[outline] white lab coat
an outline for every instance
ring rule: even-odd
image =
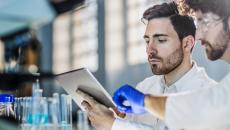
[[[157,76],[157,75],[147,78],[143,81],[138,84],[136,88],[140,91],[146,94],[161,95],[165,93],[173,93],[184,92],[203,88],[205,86],[208,84],[209,86],[213,86],[217,84],[216,82],[208,77],[204,69],[200,67],[197,67],[197,66],[194,61],[194,64],[192,68],[184,75],[172,85],[171,86],[167,86],[164,81],[164,77],[161,75],[162,76]],[[149,113],[146,113],[142,115],[134,115],[134,114],[126,116],[125,120],[118,119],[117,118],[113,124],[112,130],[143,130],[148,129],[159,130],[163,130],[165,126],[165,122],[158,119]],[[147,126],[143,126],[143,124],[148,125],[148,128]]]
[[[206,88],[198,92],[188,93],[178,95],[169,97],[167,100],[166,107],[165,121],[169,128],[173,130],[175,129],[196,130],[230,130],[230,72],[217,86],[213,87]]]

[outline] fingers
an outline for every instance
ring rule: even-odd
[[[125,107],[123,104],[124,101],[127,100],[130,95],[128,94],[130,90],[131,90],[134,88],[129,85],[124,85],[118,89],[114,94],[113,97],[113,101],[119,106]]]
[[[94,114],[93,109],[90,105],[91,104],[89,104],[85,101],[83,101],[82,104],[83,108],[84,107],[87,114],[87,116],[89,119],[91,123],[95,122],[95,114],[94,116],[95,112]]]
[[[116,91],[113,96],[113,101],[117,104],[115,105],[121,106],[123,102],[124,98],[123,98],[121,93],[119,92],[121,91]],[[122,99],[123,99],[123,100],[122,101]]]
[[[87,116],[91,123],[91,125],[95,126],[95,121],[96,123],[95,117],[94,113],[95,114],[93,111],[93,107],[86,101],[83,101],[81,104],[84,108],[86,112]]]
[[[87,113],[92,110],[92,108],[90,104],[86,101],[84,101],[80,104],[83,106]]]
[[[94,114],[93,116],[94,112],[93,114],[93,108],[87,101],[83,101],[81,104],[84,108],[86,112],[88,117],[90,120],[90,121],[94,121]]]
[[[117,91],[114,93],[113,100],[116,104],[118,107],[127,107],[122,103],[127,100],[122,94],[122,93],[119,92],[121,91]]]
[[[125,114],[127,113],[119,112],[117,108],[111,108],[112,110],[116,115],[117,116],[121,118],[123,118],[127,115]]]
[[[127,100],[125,96],[123,90],[124,92],[124,90],[127,86],[128,85],[124,85],[124,86],[120,88],[114,93],[113,100],[116,104],[119,112],[128,113],[126,112],[130,113],[131,111],[131,107],[130,106],[126,106],[122,103],[125,103],[123,102]]]
[[[127,99],[120,97],[118,97],[114,96],[113,99],[117,106],[117,110],[120,112],[125,113],[130,113],[131,111],[131,106],[126,106],[122,103]]]
[[[117,107],[119,112],[126,113],[133,113],[132,110],[131,106],[119,106]]]
[[[92,98],[94,97],[92,97],[78,89],[76,92],[77,94],[81,96],[84,100],[85,101],[91,105],[92,106],[97,102]]]

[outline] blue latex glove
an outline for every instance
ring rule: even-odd
[[[144,103],[144,99],[145,95],[134,88],[132,86],[128,85],[123,85],[114,93],[113,98],[113,99],[117,106],[118,110],[118,111],[127,113],[131,113],[140,114],[145,113]],[[126,106],[122,103],[124,103],[124,101],[129,101],[127,102],[131,105],[130,106]]]

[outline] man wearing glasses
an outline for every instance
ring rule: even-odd
[[[230,73],[216,86],[203,89],[198,92],[193,92],[174,95],[166,96],[160,96],[146,95],[128,86],[124,86],[117,90],[114,95],[114,100],[118,106],[120,111],[125,112],[138,113],[148,111],[159,118],[164,119],[169,129],[173,129],[200,130],[230,130],[230,119],[229,121],[230,113]],[[194,11],[197,22],[197,27],[196,38],[201,41],[202,45],[204,45],[207,55],[210,60],[214,60],[221,59],[225,61],[230,65],[230,17],[230,1],[228,0],[184,0],[182,5],[185,4],[184,7],[188,7]],[[124,106],[122,102],[126,100],[129,102],[131,106]]]
[[[165,3],[160,5],[156,5],[148,9],[144,12],[143,17],[147,22],[146,30],[144,36],[146,44],[146,52],[148,56],[148,60],[152,71],[155,75],[147,78],[143,81],[137,85],[137,89],[144,93],[157,95],[189,91],[199,89],[208,84],[209,86],[216,85],[215,81],[211,80],[206,74],[203,68],[198,67],[194,61],[192,61],[191,55],[195,42],[195,33],[196,29],[192,18],[187,16],[182,16],[178,14],[177,8],[174,3]],[[87,110],[89,115],[89,119],[94,126],[99,129],[125,130],[129,129],[132,130],[139,129],[139,130],[143,129],[141,124],[134,125],[134,122],[145,124],[157,130],[163,130],[165,126],[163,121],[148,113],[141,115],[126,115],[125,120],[119,119],[115,119],[112,113],[105,107],[101,105],[94,101],[85,94],[80,92],[86,100],[83,104]]]

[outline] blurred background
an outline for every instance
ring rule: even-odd
[[[1,79],[7,74],[23,74],[34,73],[57,74],[73,70],[84,67],[89,68],[94,75],[111,95],[119,86],[126,84],[135,85],[152,74],[151,70],[147,61],[147,56],[145,52],[145,43],[143,37],[145,26],[141,21],[142,13],[149,7],[155,4],[170,1],[168,0],[19,0],[0,0],[0,59]],[[227,64],[221,61],[210,62],[207,59],[200,44],[196,44],[193,53],[193,57],[197,64],[205,68],[209,76],[218,81],[223,78],[230,69]],[[52,85],[49,81],[42,85],[44,90],[44,94],[48,96],[53,92],[63,92],[62,88],[57,85]],[[17,94],[29,95],[32,87],[25,87],[21,90],[17,90]],[[14,87],[15,83],[13,86],[3,84],[0,91],[11,91],[7,87]],[[22,80],[27,80],[31,78],[22,78]]]
[[[123,84],[127,83],[135,85],[145,78],[152,75],[150,68],[147,61],[147,56],[145,52],[145,45],[143,37],[145,26],[140,20],[144,11],[149,7],[155,4],[170,1],[168,0],[80,0],[19,0],[0,0],[0,35],[2,44],[8,49],[1,49],[1,69],[9,68],[16,62],[10,63],[10,58],[13,57],[18,50],[13,49],[14,44],[20,46],[27,46],[24,56],[19,57],[21,66],[30,66],[29,69],[42,72],[52,72],[56,74],[72,70],[83,67],[89,68],[94,74],[103,86],[112,94],[116,88]],[[205,67],[209,76],[218,81],[228,72],[229,68],[226,64],[221,61],[211,62],[207,60],[201,47],[198,43],[193,52],[193,56],[197,64]]]

